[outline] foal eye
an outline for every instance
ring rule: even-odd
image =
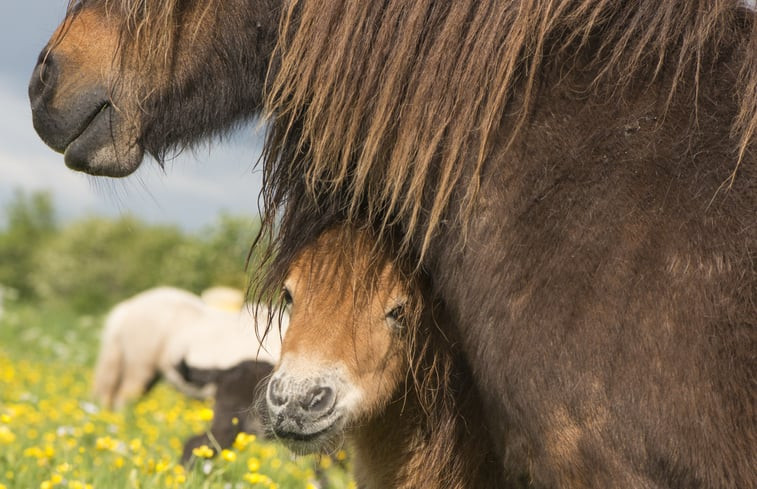
[[[398,305],[389,311],[386,315],[387,320],[389,320],[392,325],[399,328],[403,326],[402,322],[404,318],[404,305]]]
[[[291,305],[293,300],[290,291],[285,286],[282,290],[282,299],[286,306],[287,306]]]

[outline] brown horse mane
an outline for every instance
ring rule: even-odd
[[[528,115],[544,83],[568,72],[585,73],[586,85],[580,89],[597,94],[628,96],[653,85],[666,91],[668,102],[684,89],[694,94],[723,52],[741,61],[737,94],[738,112],[732,121],[734,157],[732,180],[744,155],[753,145],[757,128],[757,24],[754,13],[735,0],[703,1],[648,0],[625,2],[610,0],[483,1],[438,2],[434,0],[356,2],[338,0],[289,2],[282,19],[268,96],[268,113],[275,121],[268,137],[266,171],[266,211],[280,207],[295,191],[344,199],[340,204],[349,218],[367,213],[367,219],[389,226],[402,221],[407,240],[422,230],[421,257],[444,216],[445,209],[452,198],[460,198],[468,212],[480,185],[482,167],[490,155],[505,116],[513,118],[505,147],[509,146],[528,121]],[[463,159],[472,159],[476,165],[467,173]],[[318,210],[315,204],[303,212]]]

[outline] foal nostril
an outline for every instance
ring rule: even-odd
[[[46,94],[51,92],[57,80],[58,69],[57,64],[52,53],[46,56],[40,55],[40,60],[34,70],[29,85],[29,99],[33,102]]]
[[[281,391],[281,382],[277,379],[273,379],[269,382],[268,389],[268,402],[272,405],[278,407],[285,405],[288,401],[288,397],[284,395]]]
[[[334,403],[334,391],[329,387],[318,386],[310,389],[300,401],[300,404],[303,409],[312,413],[317,413],[325,411],[331,408]]]

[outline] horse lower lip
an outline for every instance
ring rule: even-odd
[[[285,431],[274,428],[274,433],[277,438],[299,442],[309,442],[321,437],[333,429],[333,428],[338,421],[338,417],[334,422],[330,423],[327,427],[312,433],[302,433],[290,431]]]
[[[69,147],[73,144],[83,135],[88,131],[95,121],[100,115],[112,106],[107,102],[103,102],[98,108],[91,113],[90,116],[85,119],[86,123],[82,125],[82,129],[77,132],[78,133],[73,134],[68,143],[66,144],[63,152],[67,151]]]

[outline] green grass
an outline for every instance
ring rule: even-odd
[[[90,400],[91,371],[98,345],[102,318],[75,315],[61,307],[13,304],[0,319],[0,489],[49,489],[55,487],[77,489],[163,488],[214,489],[331,487],[336,489],[355,487],[342,463],[334,463],[347,456],[342,451],[334,457],[294,457],[284,448],[274,443],[244,436],[238,438],[234,448],[213,459],[198,457],[191,469],[185,470],[178,462],[184,439],[208,428],[211,404],[188,399],[166,385],[158,385],[149,395],[122,412],[116,413],[102,410]]]

